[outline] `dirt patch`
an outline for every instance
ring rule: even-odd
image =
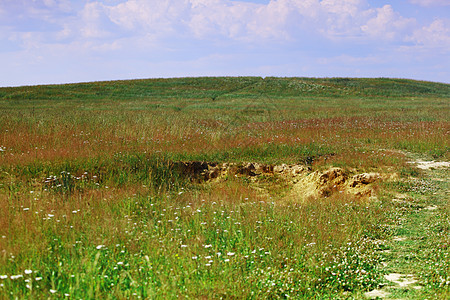
[[[384,298],[388,297],[391,293],[388,292],[383,290],[372,290],[372,291],[364,293],[364,296],[370,299],[375,299]]]
[[[175,163],[176,166],[182,174],[189,176],[191,180],[198,183],[217,180],[225,180],[227,176],[241,176],[254,177],[264,175],[273,175],[277,166],[254,163],[237,164],[231,163],[225,163],[221,164],[208,162],[191,161],[189,162],[179,162]]]
[[[383,276],[386,280],[395,284],[395,286],[385,287],[383,289],[379,289],[373,290],[369,292],[364,293],[364,297],[371,299],[387,298],[392,294],[386,290],[389,288],[394,289],[396,288],[405,289],[411,288],[416,289],[420,289],[423,287],[420,285],[415,285],[418,281],[414,277],[414,276],[410,274],[391,273]]]
[[[412,274],[407,274],[393,273],[389,273],[391,274],[384,275],[384,278],[389,281],[394,283],[398,284],[400,288],[404,288],[417,282],[418,282],[414,277]]]
[[[181,173],[190,177],[192,181],[197,183],[223,181],[232,176],[249,178],[251,182],[258,183],[263,176],[275,176],[285,182],[289,186],[290,191],[287,195],[288,199],[298,200],[302,200],[310,198],[319,198],[328,197],[336,193],[340,193],[351,194],[358,197],[368,197],[372,195],[374,186],[373,183],[384,178],[378,173],[363,173],[353,175],[340,168],[333,167],[323,171],[312,171],[311,167],[303,165],[289,165],[287,164],[275,165],[252,163],[237,164],[233,163],[225,163],[221,164],[215,163],[195,161],[188,162],[179,162],[174,163]],[[258,190],[262,187],[258,185]]]
[[[433,169],[442,168],[449,168],[450,166],[450,162],[444,162],[446,161],[440,162],[432,161],[428,161],[416,160],[418,161],[410,162],[416,164],[416,167],[423,170]]]
[[[347,173],[341,168],[331,168],[324,171],[317,171],[303,177],[294,185],[291,193],[291,197],[295,197],[303,199],[310,198],[315,198],[328,197],[336,193],[351,194],[358,197],[370,197],[373,193],[373,187],[372,183],[381,179],[381,175],[377,173],[367,173],[357,174],[352,176]]]
[[[435,210],[439,209],[438,208],[436,205],[433,205],[425,207],[426,210],[431,210],[429,211]]]

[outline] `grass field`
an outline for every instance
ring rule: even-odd
[[[388,285],[384,275],[397,272],[414,275],[421,289],[407,288],[390,290],[395,297],[415,299],[446,298],[450,293],[450,260],[449,253],[450,205],[448,201],[449,169],[422,171],[409,162],[417,159],[449,161],[450,103],[450,85],[398,79],[290,78],[229,77],[160,79],[85,83],[78,84],[0,88],[0,298],[160,298],[274,298],[327,299],[364,298],[364,293]],[[289,164],[306,165],[311,173],[337,167],[352,175],[371,171],[391,175],[374,183],[374,192],[369,198],[337,193],[325,197],[292,198],[292,185],[279,175],[267,176],[255,182],[244,176],[229,176],[219,181],[196,182],[173,165],[181,161],[200,161],[241,164],[249,162],[274,165]]]

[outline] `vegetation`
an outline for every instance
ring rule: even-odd
[[[444,298],[450,294],[449,229],[448,170],[419,171],[408,162],[416,157],[449,161],[449,108],[450,86],[446,84],[395,79],[307,78],[240,78],[182,78],[83,83],[79,84],[0,88],[0,298],[242,298],[363,298],[364,293],[387,284],[383,276],[390,272],[413,273],[423,289],[395,289],[394,296],[402,298]],[[335,194],[330,197],[300,201],[283,199],[290,187],[275,177],[266,179],[271,193],[262,193],[244,177],[231,177],[219,182],[196,183],[174,166],[173,161],[194,161],[225,162],[244,162],[305,164],[315,171],[337,166],[352,172],[376,172],[393,175],[393,179],[378,183],[378,193],[369,198]],[[391,239],[395,236],[407,236],[407,240],[399,243]],[[391,201],[400,194],[402,201]]]

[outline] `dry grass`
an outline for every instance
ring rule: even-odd
[[[336,166],[355,172],[371,171],[396,173],[409,177],[414,171],[406,163],[404,150],[439,159],[449,159],[448,85],[421,82],[381,79],[336,79],[186,78],[0,89],[0,277],[0,298],[19,297],[44,298],[68,294],[73,298],[176,298],[185,295],[192,298],[281,298],[289,296],[300,298],[335,298],[360,295],[361,291],[376,287],[381,281],[376,240],[392,234],[382,225],[391,210],[382,203],[338,194],[325,199],[314,198],[302,203],[278,201],[289,187],[272,178],[264,182],[268,194],[256,189],[243,177],[230,177],[216,184],[193,184],[170,163],[179,160],[199,160],[220,162],[301,163],[310,165],[315,170]]]

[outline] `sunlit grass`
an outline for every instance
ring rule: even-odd
[[[436,186],[406,162],[405,151],[440,159],[449,159],[448,85],[404,80],[375,79],[241,78],[186,78],[92,83],[70,85],[0,88],[0,298],[108,298],[286,298],[332,298],[359,297],[362,292],[378,287],[383,280],[380,269],[382,241],[393,234],[389,222],[400,215],[384,193],[395,192],[429,195],[437,191]],[[338,167],[355,172],[377,172],[397,174],[402,180],[384,183],[376,201],[337,194],[327,198],[298,201],[281,199],[290,186],[277,177],[261,179],[261,184],[268,186],[266,194],[253,187],[246,178],[229,176],[220,182],[197,184],[175,167],[174,162],[188,160],[219,162],[245,162],[306,164],[314,170]],[[422,271],[431,292],[448,287],[448,251],[441,247],[430,251],[426,266],[439,265]],[[447,211],[441,214],[430,231],[435,233],[432,245],[442,246],[446,237],[438,234],[448,231]]]
[[[366,237],[362,223],[368,225],[377,222],[366,203],[345,199],[330,199],[319,204],[311,203],[300,205],[278,205],[263,198],[237,181],[227,183],[209,190],[181,190],[177,193],[146,197],[144,193],[126,196],[124,191],[117,190],[110,192],[103,186],[100,191],[67,197],[47,191],[35,191],[13,204],[5,196],[1,219],[5,221],[0,232],[3,252],[1,273],[8,276],[2,280],[2,292],[13,291],[16,296],[50,294],[52,290],[59,295],[69,294],[73,297],[101,297],[112,293],[119,297],[138,296],[142,297],[188,295],[196,297],[237,296],[253,297],[313,295],[318,288],[336,292],[376,286],[379,279],[375,269],[379,258],[374,252],[375,247]],[[231,276],[235,281],[222,281]],[[25,270],[33,270],[26,275]]]

